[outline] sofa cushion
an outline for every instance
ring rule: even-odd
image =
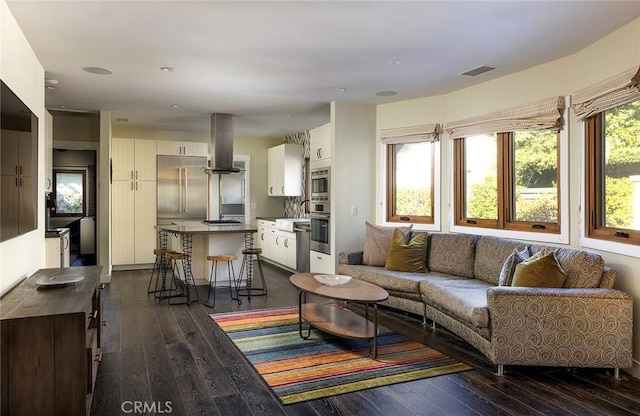
[[[408,234],[412,227],[412,225],[401,227],[389,227],[373,225],[368,222],[366,222],[365,242],[363,252],[363,264],[373,266],[385,266],[387,260],[389,249],[394,232],[396,228],[400,229],[405,235]]]
[[[576,249],[547,247],[538,245],[530,246],[531,253],[533,254],[545,248],[553,250],[560,265],[567,275],[563,285],[566,288],[595,288],[600,287],[604,266],[604,260],[599,254],[588,251]]]
[[[520,251],[527,246],[520,242],[503,238],[488,236],[483,236],[477,240],[474,267],[474,277],[483,281],[497,285],[499,284],[499,277],[504,264],[507,258],[516,250]]]
[[[405,234],[399,229],[395,229],[385,267],[386,270],[390,270],[419,273],[425,273],[428,271],[426,265],[426,232],[413,233],[408,242]]]
[[[513,278],[512,286],[517,287],[534,287],[557,288],[561,288],[566,278],[566,274],[559,264],[554,252],[545,250],[516,265],[515,271]],[[543,253],[543,255],[538,254]]]
[[[475,240],[474,235],[438,233],[436,234],[430,234],[428,246],[428,259],[427,266],[429,270],[463,277],[474,278]]]
[[[429,304],[454,316],[459,320],[475,328],[488,328],[489,324],[489,315],[486,292],[489,287],[493,287],[495,285],[476,279],[455,279],[431,278],[420,282],[420,288],[421,294],[425,303]]]
[[[500,272],[498,286],[511,286],[516,265],[524,261],[530,257],[528,248],[524,246],[521,250],[515,249],[513,251],[506,259]]]
[[[419,286],[419,282],[427,276],[425,273],[414,273],[393,271],[374,266],[356,265],[338,265],[337,274],[343,274],[351,276],[354,278],[375,284],[385,289],[399,292],[420,293]]]

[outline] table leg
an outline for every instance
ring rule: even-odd
[[[376,359],[377,355],[378,339],[378,332],[377,311],[377,305],[375,302],[373,305],[374,321],[373,319],[374,327],[373,349],[373,354],[371,358]],[[368,309],[368,303],[367,305],[367,311]]]
[[[306,337],[304,334],[303,336],[302,323],[302,307],[303,303],[306,303],[306,292],[305,292],[301,290],[299,293],[298,311],[299,319],[299,334],[301,338],[305,340],[308,339],[311,333],[311,327],[312,326],[308,325]]]

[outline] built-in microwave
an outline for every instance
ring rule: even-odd
[[[313,213],[319,213],[330,214],[330,167],[325,167],[321,168],[312,169],[310,173],[311,178],[310,207],[310,211]]]

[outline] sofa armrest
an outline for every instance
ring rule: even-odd
[[[504,287],[493,287],[486,290],[490,318],[491,338],[491,357],[495,364],[583,367],[630,368],[632,364],[633,298],[624,292],[612,289],[567,289]]]
[[[358,265],[362,264],[363,251],[356,251],[352,252],[343,252],[339,253],[338,264],[353,265]]]

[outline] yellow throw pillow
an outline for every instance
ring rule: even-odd
[[[407,243],[406,236],[401,230],[396,229],[393,235],[385,267],[386,270],[390,270],[407,272],[424,273],[428,272],[426,264],[426,242],[427,232],[421,232],[415,233]]]
[[[567,276],[557,260],[554,252],[550,251],[542,255],[534,256],[516,265],[512,283],[513,287],[534,287],[557,288],[561,288]]]

